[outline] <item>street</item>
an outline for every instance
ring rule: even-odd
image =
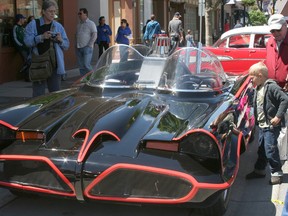
[[[117,204],[99,203],[81,203],[77,201],[61,199],[41,197],[17,197],[13,195],[6,189],[0,189],[0,216],[14,216],[22,214],[33,216],[41,215],[42,216],[50,215],[57,216],[71,216],[94,215],[105,216],[109,215],[113,216],[126,215],[151,215],[149,216],[163,215],[170,216],[175,215],[200,216],[195,211],[183,208],[160,206],[139,206],[135,205],[133,206]],[[280,185],[270,186],[268,183],[269,179],[268,170],[267,171],[267,178],[248,181],[245,180],[246,173],[250,172],[253,167],[256,154],[257,145],[252,143],[248,151],[241,156],[239,173],[233,186],[228,210],[224,216],[281,216],[288,184],[288,173],[287,164],[284,165],[284,183]]]

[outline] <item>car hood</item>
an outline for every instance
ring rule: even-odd
[[[185,101],[169,99],[162,95],[131,92],[108,98],[102,97],[96,97],[71,89],[38,98],[32,99],[26,103],[20,104],[0,112],[0,119],[22,130],[37,130],[45,132],[47,141],[45,145],[48,149],[56,149],[69,150],[74,149],[78,150],[82,144],[83,140],[74,139],[72,135],[84,130],[88,133],[89,137],[87,142],[93,138],[95,134],[105,131],[115,135],[120,139],[113,151],[133,156],[141,140],[165,140],[169,141],[173,138],[181,135],[194,128],[201,128],[207,121],[219,103],[196,102],[185,99]]]

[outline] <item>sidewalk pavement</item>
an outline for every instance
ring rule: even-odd
[[[1,84],[0,85],[0,104],[15,100],[19,100],[32,97],[32,83],[30,82],[26,82],[23,80],[18,80],[14,81],[8,82]],[[74,68],[76,69],[68,70],[66,71],[67,75],[67,79],[61,83],[62,85],[62,89],[67,88],[75,81],[80,77],[79,68]]]

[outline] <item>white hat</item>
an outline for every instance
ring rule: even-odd
[[[286,24],[286,21],[283,15],[281,14],[274,14],[269,18],[268,23],[270,31],[273,30],[280,30],[282,28],[283,24]]]

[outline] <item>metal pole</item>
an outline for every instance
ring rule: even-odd
[[[200,44],[202,40],[202,16],[204,16],[204,12],[205,8],[204,9],[205,5],[205,0],[199,0],[199,6],[198,13],[200,17],[200,27],[199,40]]]
[[[221,34],[225,33],[224,32],[224,21],[225,23],[224,18],[224,8],[225,0],[223,0],[221,6]]]
[[[199,42],[202,43],[202,16],[200,16],[200,29],[199,38]]]
[[[244,8],[243,21],[243,27],[245,27],[246,23],[245,22],[245,18],[246,8],[244,4]]]

